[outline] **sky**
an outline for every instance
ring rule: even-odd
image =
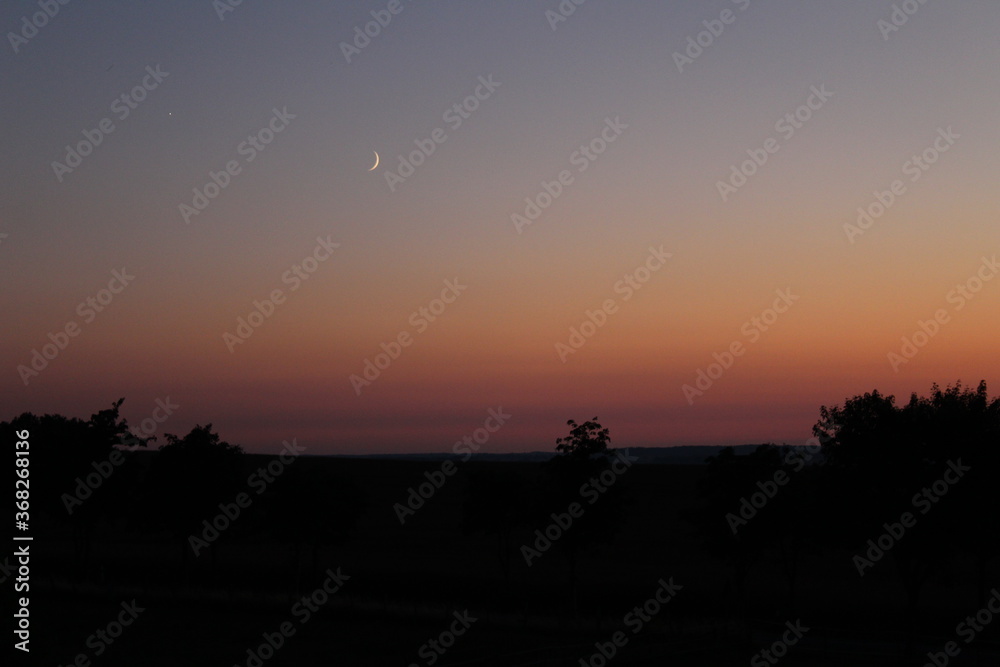
[[[456,2],[71,1],[67,3],[8,2],[0,10],[0,99],[3,190],[0,194],[0,419],[27,411],[87,417],[124,396],[122,415],[142,434],[184,433],[205,422],[249,452],[275,452],[293,438],[312,455],[444,451],[477,432],[482,452],[552,450],[570,420],[600,419],[617,447],[806,442],[821,407],[876,389],[900,399],[957,381],[1000,389],[998,226],[1000,10],[994,1],[839,3],[797,0]]]

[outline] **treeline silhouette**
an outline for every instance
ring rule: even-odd
[[[104,564],[92,563],[94,537],[158,541],[173,546],[180,581],[187,582],[195,555],[209,562],[206,580],[211,581],[218,573],[218,545],[262,539],[290,546],[292,584],[298,585],[307,556],[315,570],[319,568],[318,553],[321,547],[341,544],[354,528],[364,506],[364,495],[349,478],[318,476],[313,468],[283,463],[277,467],[268,465],[275,457],[248,457],[240,446],[221,440],[210,424],[194,426],[183,438],[167,432],[164,444],[152,453],[141,451],[157,438],[135,436],[119,412],[123,398],[85,420],[58,415],[25,413],[0,425],[5,433],[25,430],[30,433],[32,530],[45,536],[58,536],[61,528],[73,537],[73,574],[79,579],[92,579],[104,570]]]
[[[37,535],[71,536],[73,548],[66,574],[78,581],[102,580],[111,568],[124,568],[120,558],[94,562],[94,540],[162,545],[173,567],[168,579],[181,585],[212,586],[224,581],[239,564],[219,558],[221,544],[232,559],[241,550],[278,548],[286,561],[284,585],[294,592],[313,582],[343,548],[371,557],[368,565],[396,582],[420,572],[420,562],[406,550],[423,541],[429,552],[473,539],[489,545],[468,566],[487,582],[479,586],[399,587],[418,597],[443,588],[495,611],[549,608],[572,618],[608,613],[625,593],[591,593],[629,580],[629,572],[607,572],[605,562],[642,564],[641,588],[651,567],[642,550],[665,555],[658,576],[674,575],[686,587],[670,610],[675,629],[685,613],[724,619],[728,637],[748,642],[755,619],[787,620],[837,605],[871,606],[894,620],[885,627],[902,628],[909,651],[935,603],[922,604],[926,589],[964,591],[954,604],[971,613],[984,605],[996,580],[1000,541],[996,488],[1000,480],[1000,397],[991,398],[983,381],[975,388],[956,383],[900,404],[875,390],[821,410],[808,446],[763,444],[744,457],[727,447],[700,466],[629,466],[623,451],[611,449],[610,431],[594,419],[579,424],[569,420],[569,436],[557,440],[555,457],[542,464],[458,464],[459,477],[402,526],[394,520],[392,505],[423,479],[396,473],[389,492],[373,499],[374,480],[391,462],[355,461],[332,472],[312,458],[285,464],[268,481],[247,484],[251,476],[281,458],[247,455],[204,424],[181,437],[169,434],[155,451],[150,438],[136,438],[118,412],[123,399],[85,420],[55,415],[23,414],[2,424],[4,433],[31,431],[32,517]],[[251,501],[210,540],[213,519],[239,506],[240,493]],[[661,486],[683,478],[694,492],[683,496]],[[861,596],[849,604],[838,598],[840,586]],[[887,579],[897,593],[894,604],[883,599]],[[780,572],[780,591],[769,580],[773,571]],[[426,469],[425,463],[406,463],[406,471]],[[565,526],[574,502],[581,511]],[[244,577],[239,586],[262,586]],[[123,578],[150,576],[130,571]]]

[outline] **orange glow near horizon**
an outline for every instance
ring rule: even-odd
[[[294,436],[318,453],[441,451],[481,422],[486,409],[501,406],[515,416],[490,441],[488,451],[550,450],[570,419],[602,418],[617,446],[799,442],[808,437],[821,407],[876,388],[904,400],[937,384],[986,382],[1000,392],[996,191],[996,53],[968,46],[996,39],[997,13],[989,2],[971,2],[959,13],[924,6],[919,19],[885,41],[874,26],[884,12],[871,7],[780,8],[753,5],[734,29],[681,73],[671,55],[708,14],[694,3],[590,7],[553,32],[537,9],[507,4],[412,10],[440,39],[397,25],[353,63],[345,63],[331,38],[361,10],[344,4],[289,8],[268,17],[253,47],[184,9],[152,11],[165,28],[142,44],[122,41],[114,70],[75,75],[94,48],[123,40],[121,33],[56,40],[55,26],[8,66],[17,105],[8,104],[10,136],[0,246],[6,330],[0,354],[2,420],[26,410],[86,417],[125,395],[124,414],[133,423],[147,417],[156,399],[168,396],[182,406],[161,428],[174,434],[211,421],[224,439],[267,452]],[[108,112],[107,104],[155,61],[172,73],[73,173],[57,180],[51,164]],[[187,224],[178,209],[234,158],[243,169]],[[284,107],[295,117],[253,161],[243,161],[237,147]],[[410,175],[390,189],[386,177],[440,126],[448,134]],[[442,116],[492,74],[501,85],[456,127]],[[123,267],[136,278],[89,320],[80,308]],[[719,187],[771,137],[780,148],[723,198]],[[832,94],[788,137],[776,125],[824,85]],[[883,214],[855,233],[859,207],[870,208],[901,182]],[[526,227],[511,218],[547,196],[550,200]],[[889,356],[917,336],[916,354],[894,368]],[[436,303],[449,280],[465,286],[451,303]],[[202,54],[183,47],[189,38],[227,48]],[[238,73],[224,80],[204,74],[209,62]],[[58,350],[52,340],[73,323],[80,331]],[[913,160],[931,150],[934,163],[914,173]],[[241,319],[259,319],[233,344]],[[322,239],[340,246],[317,261]],[[463,59],[448,44],[469,37]],[[610,142],[601,136],[610,123],[623,129]],[[579,160],[588,145],[602,148],[594,160]],[[779,292],[795,295],[771,314]],[[279,289],[282,301],[254,312]],[[718,376],[699,389],[699,372]],[[402,334],[411,342],[388,357]]]

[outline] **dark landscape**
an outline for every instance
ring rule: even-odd
[[[0,3],[0,436],[12,477],[0,566],[8,658],[0,667],[630,667],[1000,667],[1000,244],[999,1],[817,0],[25,0]]]
[[[262,641],[268,664],[419,664],[470,665],[601,664],[601,647],[620,664],[744,664],[797,627],[809,629],[787,649],[786,665],[917,664],[970,634],[974,641],[953,664],[986,665],[999,658],[998,626],[956,628],[957,619],[996,614],[1000,527],[992,511],[1000,453],[1000,397],[956,384],[900,405],[874,391],[822,412],[814,440],[798,447],[763,445],[704,449],[705,463],[667,463],[671,450],[609,449],[610,433],[595,420],[571,423],[546,460],[479,460],[475,454],[422,459],[246,455],[205,425],[160,447],[134,443],[116,405],[85,420],[25,414],[2,426],[5,437],[29,431],[33,488],[32,622],[44,628],[32,654],[46,664],[72,664],[75,655],[108,651],[101,664],[254,664]],[[115,645],[92,635],[131,601],[143,610]],[[465,613],[468,633],[439,653],[425,644],[456,623]],[[687,461],[695,451],[684,447],[676,456]],[[272,634],[289,622],[287,637]],[[11,579],[12,555],[3,562]]]

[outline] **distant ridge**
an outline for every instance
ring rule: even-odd
[[[616,449],[627,449],[630,456],[638,457],[638,464],[647,464],[697,465],[704,464],[706,459],[722,450],[726,446],[676,446],[674,447],[633,447]],[[555,452],[492,453],[481,452],[475,454],[471,460],[505,462],[542,462],[554,457]],[[428,461],[435,461],[462,457],[446,452],[439,453],[332,455],[338,458]],[[749,454],[759,446],[755,443],[732,446],[738,456]]]

